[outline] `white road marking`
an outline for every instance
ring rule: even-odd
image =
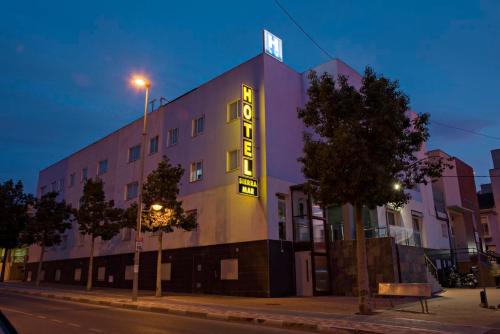
[[[80,327],[81,327],[79,324],[68,322],[67,325],[79,328]]]
[[[102,330],[94,328],[89,328],[89,332],[90,331],[101,333],[104,332]]]
[[[51,321],[59,323],[63,323],[63,321],[56,319],[50,319]]]

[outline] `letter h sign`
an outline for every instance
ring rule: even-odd
[[[265,53],[273,57],[278,60],[278,61],[283,62],[282,44],[282,40],[265,29],[263,32],[264,34],[264,49]]]

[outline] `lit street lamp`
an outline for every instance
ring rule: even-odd
[[[133,279],[132,300],[137,302],[138,294],[139,264],[140,253],[142,246],[141,228],[142,210],[142,192],[143,182],[144,166],[147,132],[147,115],[148,99],[150,84],[148,80],[142,77],[134,77],[132,80],[133,85],[139,88],[145,88],[145,98],[143,122],[142,140],[140,148],[140,158],[138,192],[138,200],[137,221],[135,243],[134,263],[133,270]]]

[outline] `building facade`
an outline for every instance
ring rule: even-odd
[[[180,189],[180,197],[186,210],[196,212],[199,227],[193,231],[175,231],[164,236],[162,276],[165,289],[172,291],[214,293],[257,296],[314,295],[334,293],[339,270],[349,270],[339,259],[341,241],[347,244],[355,238],[353,209],[350,205],[322,210],[301,189],[304,179],[297,158],[302,155],[302,134],[306,129],[297,115],[297,108],[303,106],[307,98],[308,72],[299,73],[283,63],[279,57],[262,53],[148,114],[148,135],[145,156],[145,175],[150,174],[164,155],[186,170]],[[77,208],[86,179],[98,177],[103,180],[106,194],[119,207],[126,208],[137,200],[142,119],[139,119],[41,171],[38,182],[38,197],[49,191],[59,191],[59,198]],[[436,192],[433,185],[428,184],[411,189],[412,200],[401,210],[384,207],[363,211],[366,237],[382,240],[378,248],[382,259],[386,249],[392,249],[395,259],[405,259],[407,266],[386,263],[389,279],[404,281],[426,281],[423,249],[450,250],[449,216],[441,217],[434,196]],[[85,284],[91,240],[79,234],[75,223],[73,228],[66,233],[61,244],[46,251],[42,280],[76,284]],[[127,288],[132,286],[133,253],[135,244],[133,231],[125,229],[110,241],[96,240],[94,278],[95,285]],[[156,237],[146,232],[141,255],[140,288],[153,289],[156,275]],[[335,59],[312,69],[319,73],[327,72],[334,76],[345,74],[354,87],[361,87],[361,76],[342,61]],[[464,218],[470,207],[457,199],[457,203],[448,205],[445,211],[455,210],[463,216],[466,246],[474,245],[475,218]],[[33,245],[30,249],[26,280],[35,280],[39,249]],[[355,284],[347,277],[344,284]],[[418,153],[423,159],[427,154],[423,151]],[[381,281],[385,277],[372,275]]]

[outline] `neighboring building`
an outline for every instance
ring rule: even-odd
[[[478,228],[479,220],[479,206],[476,193],[476,188],[474,178],[474,172],[471,166],[459,159],[451,156],[440,150],[428,151],[428,157],[439,157],[445,160],[452,167],[445,170],[442,177],[431,185],[432,186],[436,216],[441,223],[442,233],[443,237],[448,232],[451,252],[449,254],[452,262],[461,268],[460,263],[470,263],[470,256],[478,253],[481,249],[481,236]],[[467,268],[465,264],[463,268]]]
[[[340,283],[341,271],[352,273],[348,259],[355,234],[353,211],[350,205],[322,210],[300,190],[304,180],[297,158],[302,155],[302,134],[305,129],[297,114],[297,108],[303,106],[307,98],[308,72],[299,73],[282,63],[279,57],[263,53],[230,70],[161,107],[148,115],[148,143],[146,147],[145,174],[151,173],[164,154],[175,164],[181,164],[186,172],[179,192],[185,210],[196,212],[199,226],[195,231],[176,231],[163,237],[164,283],[166,290],[260,296],[309,295],[336,293],[340,286],[356,284],[348,276]],[[433,199],[433,188],[430,184],[411,190],[413,199],[401,211],[388,208],[364,209],[366,237],[371,237],[370,264],[374,271],[372,284],[385,279],[389,281],[427,281],[422,247],[434,249],[449,249],[447,221],[439,222]],[[61,193],[59,197],[77,208],[85,180],[97,177],[103,179],[106,195],[120,207],[126,208],[137,199],[142,119],[139,119],[41,171],[38,182],[38,196],[52,189]],[[64,236],[61,245],[47,249],[42,275],[45,280],[76,284],[83,284],[86,279],[90,240],[80,235],[76,224]],[[134,243],[133,231],[123,230],[120,235],[109,241],[97,241],[95,248],[95,286],[131,287]],[[144,237],[139,283],[141,288],[152,289],[155,283],[156,238],[148,232]],[[458,210],[464,223],[459,225],[459,217],[454,224],[463,228],[466,245],[474,244],[473,219],[469,217],[469,204],[458,199],[447,206],[447,211]],[[314,68],[318,72],[328,72],[334,76],[341,74],[348,76],[351,84],[360,88],[361,76],[343,62],[337,59]],[[35,280],[39,248],[30,247],[27,280]],[[340,264],[338,254],[345,254],[345,262]],[[378,272],[383,263],[387,275]]]
[[[493,162],[493,169],[489,170],[491,183],[481,185],[481,190],[478,194],[478,198],[481,211],[481,223],[484,239],[484,250],[487,252],[496,253],[497,257],[500,252],[500,222],[499,218],[500,210],[500,149],[491,150],[491,154]]]

